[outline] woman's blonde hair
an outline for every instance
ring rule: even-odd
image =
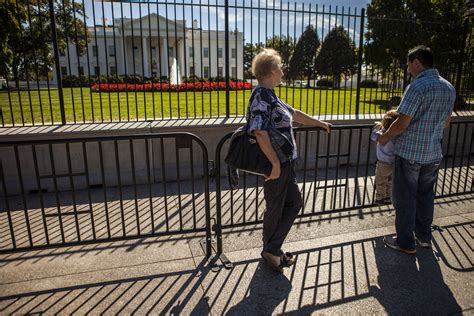
[[[254,58],[252,62],[252,73],[259,81],[268,77],[273,70],[279,65],[281,64],[281,57],[279,53],[275,50],[270,48],[263,48]]]
[[[398,117],[398,112],[395,110],[391,110],[387,112],[386,113],[381,122],[381,123],[385,130],[387,130],[391,125]]]

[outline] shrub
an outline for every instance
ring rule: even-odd
[[[121,76],[114,75],[113,76],[109,76],[108,80],[107,81],[108,83],[112,83],[119,84],[123,83],[123,78],[119,77]]]
[[[183,79],[184,84],[185,83],[194,82],[204,82],[205,80],[205,79],[193,74],[188,77]]]
[[[98,79],[95,77],[89,77],[91,78],[84,76],[67,75],[69,76],[64,76],[62,79],[62,83],[63,87],[67,88],[68,87],[88,87]],[[105,79],[103,82],[106,83]]]
[[[225,78],[221,76],[217,76],[215,77],[210,77],[206,80],[209,82],[225,82]]]
[[[77,77],[73,75],[69,75],[62,77],[62,86],[65,87],[76,87],[78,86]]]
[[[143,83],[143,78],[139,75],[124,75],[126,76],[122,76],[122,82],[125,84],[138,84]]]
[[[332,80],[328,79],[321,79],[317,81],[316,86],[319,87],[330,87],[332,88],[334,84]]]
[[[378,88],[378,82],[374,80],[366,79],[368,80],[362,80],[360,84],[360,87],[363,88]]]
[[[80,87],[88,87],[92,84],[95,77],[92,77],[84,76],[83,75],[78,77],[78,83]]]
[[[106,75],[99,75],[101,76],[91,77],[91,82],[92,80],[91,84],[100,83],[107,83],[108,81],[108,79]]]

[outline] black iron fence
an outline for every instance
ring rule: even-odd
[[[398,103],[404,87],[409,81],[403,57],[387,62],[373,57],[373,41],[363,37],[390,34],[396,29],[411,42],[418,38],[413,31],[422,28],[426,33],[424,38],[439,38],[460,21],[421,21],[417,19],[398,19],[369,16],[364,9],[326,5],[286,3],[282,1],[229,0],[155,1],[61,0],[54,1],[14,0],[4,5],[20,23],[12,24],[11,37],[6,46],[11,55],[2,55],[1,66],[3,91],[0,91],[1,126],[47,125],[226,116],[239,116],[245,113],[251,86],[256,84],[249,71],[252,58],[260,47],[273,47],[281,52],[286,80],[276,89],[279,96],[288,103],[312,115],[368,113],[381,113]],[[465,102],[458,103],[457,109],[471,109],[473,85],[472,66],[473,56],[471,27],[467,18],[464,28],[456,33],[459,39],[439,53],[441,73],[454,84]],[[313,46],[316,56],[298,56],[305,35],[318,37],[319,45]],[[335,34],[344,40],[337,51],[331,50],[328,55],[325,43],[329,36]],[[330,61],[340,52],[345,60]],[[390,38],[386,42],[407,42]],[[331,63],[336,72],[326,69]],[[382,24],[375,33],[377,23]]]
[[[263,179],[253,175],[241,174],[238,187],[230,187],[222,159],[230,134],[223,137],[217,147],[212,170],[208,168],[209,160],[207,149],[199,138],[186,132],[127,136],[45,141],[0,142],[1,163],[0,168],[1,195],[0,202],[0,252],[16,250],[176,234],[206,233],[206,256],[211,254],[211,237],[213,233],[217,240],[217,254],[222,254],[222,230],[237,226],[252,225],[262,222],[265,207],[263,197]],[[304,204],[300,217],[328,214],[374,206],[375,143],[369,140],[371,125],[353,125],[349,126],[334,126],[331,135],[314,128],[296,128],[296,138],[300,160],[296,170],[300,188],[303,194]],[[436,197],[473,193],[474,187],[473,141],[474,125],[473,120],[453,123],[445,134],[443,146],[444,156],[436,185]],[[210,180],[210,174],[216,177],[215,182]]]

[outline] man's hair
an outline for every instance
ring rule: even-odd
[[[387,112],[386,113],[381,122],[381,123],[386,131],[391,125],[398,117],[399,113],[395,110],[391,110]]]
[[[412,62],[416,59],[418,59],[421,64],[426,68],[432,68],[434,64],[434,58],[433,53],[429,47],[423,45],[419,45],[409,50],[408,55],[408,59],[411,63]]]
[[[254,58],[252,62],[252,73],[259,81],[266,78],[281,62],[281,57],[279,53],[275,50],[270,48],[263,48]]]

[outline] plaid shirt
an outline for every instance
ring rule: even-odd
[[[400,136],[395,139],[395,154],[408,160],[420,163],[430,163],[442,160],[442,143],[444,125],[453,108],[456,95],[455,89],[448,81],[441,77],[436,69],[427,69],[420,73],[407,88],[404,94],[400,105],[397,110],[398,113],[406,115],[412,118],[410,125]]]
[[[281,163],[297,158],[297,153],[292,126],[294,109],[279,98],[272,89],[268,89],[258,85],[253,91],[248,105],[247,121],[249,125],[249,130],[252,134],[256,130],[266,130],[269,134],[272,145]]]

